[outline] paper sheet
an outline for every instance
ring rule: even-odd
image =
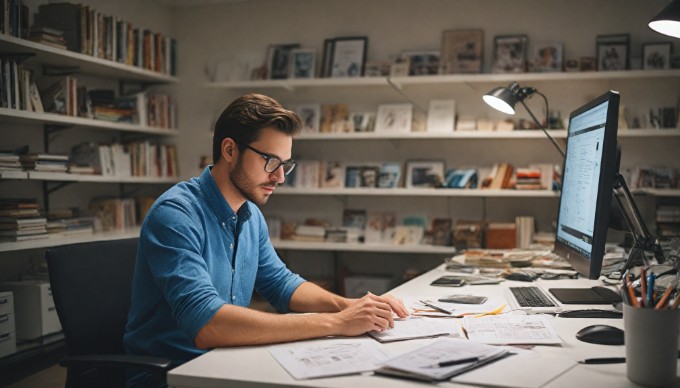
[[[351,374],[372,370],[379,366],[389,356],[373,341],[364,338],[362,339],[344,339],[316,341],[272,346],[268,348],[271,355],[296,379],[306,379]]]
[[[466,317],[463,320],[463,326],[467,333],[468,339],[487,344],[501,345],[510,344],[560,344],[563,342],[550,323],[550,316],[538,314],[534,315],[516,315],[504,314],[506,315],[487,316],[478,318]]]
[[[439,302],[438,299],[445,296],[430,296],[426,297],[408,297],[403,299],[405,305],[411,314],[417,315],[438,316],[446,319],[447,315],[439,312],[423,310],[430,310],[427,306],[423,305],[420,300],[429,302],[454,313],[450,317],[459,316],[466,313],[481,313],[493,310],[507,303],[504,297],[500,296],[493,297],[488,297],[487,301],[481,304],[466,304]],[[502,312],[507,312],[511,310],[507,305]],[[464,294],[461,292],[451,292],[446,295],[454,294]],[[473,295],[486,296],[482,294],[475,294]]]
[[[394,319],[394,327],[382,332],[374,331],[367,333],[372,337],[380,342],[389,342],[418,338],[437,337],[435,336],[447,335],[453,337],[461,337],[461,331],[459,323],[453,320],[410,316],[404,319]]]

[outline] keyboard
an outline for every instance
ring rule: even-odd
[[[509,287],[519,306],[520,307],[554,307],[556,306],[545,294],[540,288],[531,286],[526,287]]]

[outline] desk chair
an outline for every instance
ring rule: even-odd
[[[123,345],[123,336],[130,306],[132,277],[136,258],[137,238],[122,240],[93,242],[54,247],[45,252],[48,267],[52,294],[65,337],[68,357],[60,361],[60,365],[67,368],[66,387],[124,386],[126,369],[151,372],[153,380],[144,386],[157,386],[164,384],[166,372],[170,369],[170,360],[157,357],[127,355]]]

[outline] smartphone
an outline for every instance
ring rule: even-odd
[[[470,304],[481,304],[487,301],[487,297],[482,296],[468,295],[452,295],[441,298],[437,301],[449,303]]]
[[[429,284],[433,286],[452,287],[459,287],[465,285],[465,279],[459,277],[451,276],[442,276]]]

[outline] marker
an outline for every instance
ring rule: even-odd
[[[468,358],[440,362],[436,364],[428,366],[425,368],[430,368],[445,367],[457,365],[467,363],[480,361],[478,357],[470,357]]]
[[[424,304],[426,306],[436,310],[440,312],[451,316],[452,312],[444,309],[431,303],[429,303],[425,301],[420,300],[420,303]]]
[[[650,272],[648,276],[647,283],[647,304],[650,308],[654,306],[654,294],[655,276],[654,272]]]

